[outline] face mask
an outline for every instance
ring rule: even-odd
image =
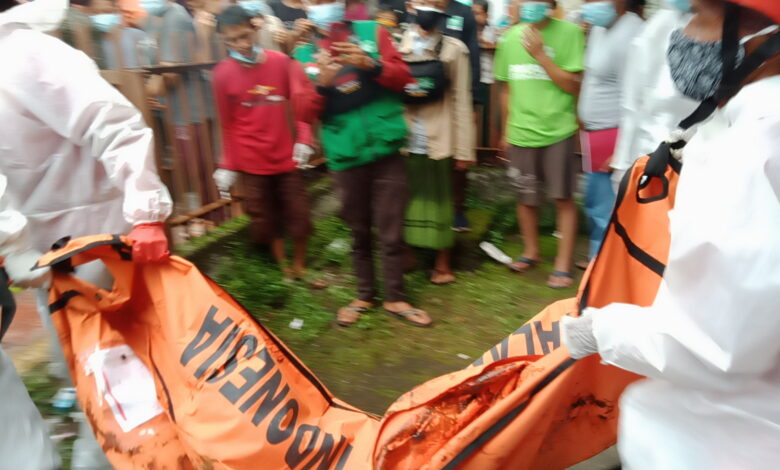
[[[521,13],[521,21],[529,23],[539,23],[546,19],[550,10],[550,3],[539,1],[527,1],[522,4]]]
[[[443,11],[429,7],[420,6],[415,8],[417,13],[415,22],[425,31],[433,31],[438,25],[441,19],[445,14]]]
[[[611,25],[617,16],[616,10],[612,1],[602,1],[583,4],[581,12],[582,20],[594,26],[607,27]]]
[[[265,2],[261,0],[242,0],[237,3],[243,8],[243,9],[253,17],[258,16],[270,14],[271,10]]]
[[[345,14],[345,4],[340,2],[326,4],[314,5],[309,6],[308,13],[308,17],[320,30],[329,31],[332,24],[343,22]]]
[[[143,9],[147,11],[151,15],[160,17],[166,12],[168,8],[168,4],[167,0],[141,0],[140,5]]]
[[[703,101],[712,96],[718,89],[722,80],[723,68],[721,53],[722,41],[714,42],[701,42],[688,38],[680,29],[673,32],[670,41],[667,57],[672,77],[677,89],[686,96],[698,101]],[[779,29],[779,25],[772,25],[756,33],[744,37],[740,39],[735,65],[736,69],[746,57],[744,44],[754,38],[773,33]]]
[[[256,57],[262,50],[260,47],[255,45],[252,49],[252,57],[247,57],[243,55],[232,49],[228,49],[228,56],[240,62],[247,64],[252,64],[252,65],[256,64]]]
[[[111,31],[117,26],[121,23],[121,16],[118,14],[98,14],[89,17],[92,24],[98,31],[106,33]]]
[[[668,0],[671,6],[676,9],[684,13],[688,13],[692,11],[691,4],[691,0]]]

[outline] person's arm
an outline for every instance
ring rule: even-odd
[[[395,92],[402,92],[406,84],[410,82],[411,76],[409,67],[403,60],[401,55],[397,50],[389,33],[384,27],[377,27],[377,40],[380,58],[376,61],[364,51],[359,45],[347,42],[341,43],[334,43],[332,48],[338,55],[334,57],[327,56],[327,60],[322,60],[325,51],[320,51],[320,85],[328,85],[332,79],[332,73],[323,74],[323,67],[330,63],[340,66],[351,65],[371,73],[374,80],[381,86]]]
[[[90,154],[102,164],[110,182],[124,193],[123,214],[126,221],[135,227],[161,224],[171,214],[172,202],[168,191],[159,178],[155,167],[152,130],[145,124],[140,112],[110,84],[103,79],[89,58],[54,38],[30,32],[28,39],[31,59],[22,72],[17,74],[11,82],[9,91],[26,109],[31,115],[78,147],[89,150]],[[134,252],[148,246],[145,241],[134,246]],[[160,241],[158,237],[149,241],[157,246]],[[42,50],[49,51],[45,55],[38,52]]]
[[[610,164],[613,169],[624,170],[628,168],[631,160],[640,155],[629,155],[639,127],[639,123],[642,118],[640,111],[643,107],[645,88],[645,80],[648,75],[645,67],[650,58],[658,54],[648,54],[643,44],[643,38],[640,36],[633,41],[628,51],[623,76],[620,105],[621,117],[618,138],[612,160]]]
[[[398,92],[402,92],[405,86],[411,79],[411,75],[409,67],[403,60],[402,56],[397,50],[389,33],[385,28],[377,27],[378,35],[378,46],[380,55],[381,69],[380,73],[375,79],[380,85],[392,91]]]
[[[226,76],[226,69],[217,67],[212,75],[213,93],[218,114],[222,133],[222,156],[218,167],[228,170],[235,171],[239,170],[236,153],[234,147],[234,138],[232,130],[234,125],[232,117],[233,106],[231,104],[227,86],[230,78]]]
[[[460,162],[476,162],[475,147],[475,127],[473,123],[473,109],[471,87],[469,53],[467,48],[462,43],[453,41],[455,52],[454,60],[448,64],[454,103],[454,113],[453,120],[454,124],[455,148],[454,158]],[[451,39],[446,37],[441,40]]]
[[[499,86],[499,97],[501,109],[502,126],[501,137],[499,145],[505,147],[507,144],[505,139],[509,113],[509,101],[510,97],[508,79],[509,81],[509,67],[506,52],[509,46],[506,34],[499,39],[497,44],[494,61],[494,76],[496,80],[496,85]]]
[[[469,10],[464,16],[464,22],[463,33],[464,41],[469,51],[470,75],[472,86],[472,98],[479,96],[478,89],[480,82],[481,73],[480,54],[480,49],[476,21],[472,12]]]
[[[300,62],[289,58],[288,63],[290,91],[290,99],[293,105],[295,121],[310,124],[316,121],[324,109],[325,103],[325,97],[317,92],[316,88],[311,81],[306,75]]]
[[[522,44],[533,58],[542,66],[550,78],[559,88],[565,92],[576,96],[579,92],[582,76],[581,72],[573,72],[565,70],[561,67],[551,58],[547,54],[544,50],[544,45],[541,33],[534,26],[530,26],[525,28]]]
[[[11,207],[7,191],[7,179],[5,175],[0,174],[0,259],[10,279],[14,285],[27,288],[44,286],[49,276],[49,269],[30,270],[42,254],[32,249],[28,237],[28,220],[24,215]]]
[[[593,331],[603,361],[636,373],[701,390],[731,391],[749,386],[777,370],[780,353],[780,317],[777,313],[777,295],[780,290],[780,219],[777,214],[780,206],[780,153],[776,144],[777,119],[741,128],[739,138],[720,139],[712,157],[716,159],[744,151],[744,142],[751,142],[751,160],[741,165],[739,171],[730,171],[728,166],[707,167],[713,181],[730,180],[729,188],[708,189],[700,177],[685,182],[699,187],[687,186],[685,204],[681,205],[683,194],[679,190],[674,222],[671,226],[671,248],[664,278],[653,306],[643,308],[616,303],[592,313]]]

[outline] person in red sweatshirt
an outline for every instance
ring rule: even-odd
[[[309,202],[303,178],[298,169],[306,166],[312,153],[310,123],[317,117],[322,100],[298,63],[280,52],[262,50],[256,43],[257,33],[250,16],[242,7],[235,5],[225,9],[219,19],[219,26],[229,53],[213,70],[213,84],[218,111],[221,119],[223,142],[222,162],[213,177],[222,195],[227,195],[240,175],[243,181],[245,210],[251,218],[251,241],[258,245],[270,245],[272,254],[288,278],[304,279],[306,246],[312,231]],[[287,268],[283,234],[293,239],[294,249],[292,264]],[[324,287],[323,283],[316,283],[314,287]]]

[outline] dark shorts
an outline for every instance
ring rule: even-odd
[[[572,198],[576,187],[578,167],[576,161],[574,136],[546,147],[534,148],[518,147],[510,144],[508,152],[510,162],[508,171],[513,187],[518,191],[518,202],[523,205],[534,206],[541,205],[542,191],[546,191],[548,197],[555,200]]]
[[[308,195],[303,177],[298,170],[292,172],[273,175],[261,175],[243,174],[244,209],[251,218],[251,242],[261,244],[268,244],[274,239],[282,238],[286,235],[294,239],[300,239],[309,237],[313,230],[311,220]]]

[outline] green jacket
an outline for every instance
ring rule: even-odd
[[[375,99],[355,109],[339,114],[326,113],[323,117],[320,137],[329,169],[336,171],[341,171],[373,162],[387,156],[396,154],[406,144],[408,132],[404,117],[404,108],[398,94],[383,88]],[[374,58],[381,57],[377,44],[378,24],[372,21],[357,21],[352,23],[354,33],[358,38],[363,49]],[[314,55],[319,49],[311,43],[297,47],[293,53],[294,58],[303,64],[307,74],[312,80],[316,80],[318,72]]]

